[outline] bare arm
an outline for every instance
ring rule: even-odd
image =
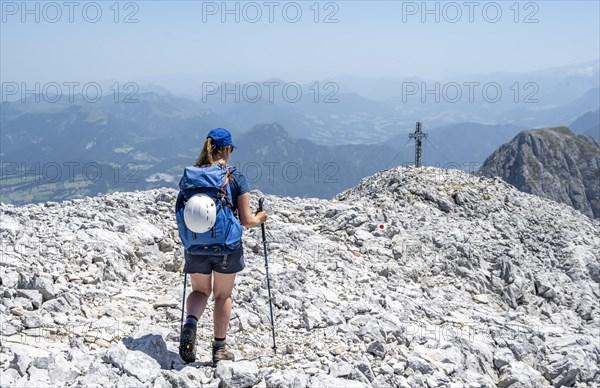
[[[244,227],[249,228],[255,227],[265,222],[267,218],[267,213],[263,211],[253,215],[251,210],[250,203],[250,193],[244,193],[238,197],[237,202],[238,213],[241,223]]]

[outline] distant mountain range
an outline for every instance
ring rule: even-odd
[[[240,147],[232,160],[249,175],[255,171],[254,186],[268,192],[293,196],[329,198],[378,170],[414,163],[414,145],[407,136],[421,120],[428,137],[424,142],[423,163],[427,165],[473,171],[498,147],[524,129],[541,126],[527,123],[554,123],[572,126],[575,132],[599,137],[600,128],[598,115],[600,104],[596,84],[597,64],[591,63],[542,72],[534,79],[554,87],[565,86],[565,92],[551,101],[562,105],[535,104],[514,106],[503,102],[498,104],[426,103],[411,101],[397,105],[397,79],[352,80],[347,77],[322,83],[301,85],[303,98],[295,102],[280,93],[284,80],[271,79],[267,81],[281,86],[271,99],[263,98],[253,102],[246,97],[237,101],[221,97],[221,88],[244,87],[222,83],[212,96],[175,96],[162,87],[155,85],[142,86],[133,103],[115,102],[112,95],[90,104],[78,96],[73,103],[63,100],[53,104],[35,100],[4,102],[0,114],[0,162],[2,186],[0,193],[3,202],[21,203],[57,200],[112,191],[144,189],[175,185],[183,167],[194,160],[208,131],[216,127],[229,127]],[[508,79],[512,76],[504,74],[481,79]],[[406,78],[405,82],[419,82],[414,78]]]
[[[369,79],[346,77],[301,85],[301,98],[295,103],[284,97],[280,90],[291,83],[276,79],[267,81],[280,85],[269,102],[265,97],[252,103],[243,89],[250,84],[223,83],[209,95],[198,97],[206,107],[231,121],[236,128],[245,128],[265,122],[279,122],[295,137],[305,138],[324,145],[377,143],[377,139],[410,132],[416,121],[426,122],[430,128],[470,122],[492,125],[510,124],[522,128],[529,128],[566,125],[585,113],[600,108],[600,81],[598,61],[525,74],[497,74],[465,76],[454,79],[436,80],[388,77]],[[228,94],[230,90],[238,90],[239,100]]]
[[[600,77],[600,59],[596,60],[522,73],[497,72],[488,74],[466,74],[449,77],[442,77],[438,79],[429,79],[412,76],[408,77],[369,77],[344,76],[327,80],[339,83],[340,89],[349,92],[353,92],[373,100],[392,100],[401,96],[402,86],[408,83],[428,83],[439,82],[445,84],[452,82],[461,84],[467,82],[475,82],[482,85],[492,82],[511,85],[518,83],[522,86],[528,83],[533,82],[539,86],[536,96],[542,103],[557,106],[565,105],[581,96],[587,90],[597,87]],[[513,90],[504,90],[513,96]]]
[[[426,79],[415,77],[382,77],[364,78],[344,76],[302,83],[292,79],[286,80],[275,78],[250,82],[220,81],[189,77],[165,76],[160,81],[144,79],[136,96],[143,100],[146,94],[154,93],[176,103],[175,110],[182,112],[209,111],[222,118],[222,126],[228,126],[236,135],[258,124],[277,122],[283,125],[293,137],[308,139],[322,145],[377,143],[392,136],[410,132],[417,120],[432,128],[469,122],[491,125],[511,124],[521,128],[535,128],[567,125],[583,114],[599,108],[600,62],[596,60],[571,65],[523,73],[464,74],[459,76],[436,79]],[[166,90],[171,87],[175,88],[177,97]],[[115,80],[105,82],[113,85]]]
[[[348,76],[330,80],[339,83],[340,91],[353,92],[373,100],[385,102],[393,107],[398,114],[404,129],[412,127],[411,122],[420,121],[427,123],[431,127],[467,122],[498,125],[511,124],[524,128],[530,128],[567,125],[584,113],[598,109],[600,90],[600,60],[581,63],[524,73],[469,74],[444,79],[426,79],[415,77],[382,77],[364,78]]]
[[[488,157],[479,171],[479,175],[490,177],[498,176],[522,191],[545,197],[571,206],[592,218],[600,218],[600,144],[593,138],[575,134],[567,127],[558,127],[523,131],[508,143],[504,144]]]

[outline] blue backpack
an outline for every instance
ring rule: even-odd
[[[179,235],[186,252],[195,255],[225,255],[233,253],[241,248],[242,228],[240,223],[233,211],[233,201],[229,184],[233,177],[231,176],[232,168],[219,164],[201,167],[193,166],[186,167],[179,183],[180,190],[177,199],[175,209]],[[215,201],[216,209],[216,220],[214,226],[208,231],[204,233],[195,233],[188,228],[184,220],[184,211],[186,202],[194,195],[199,193],[207,195]]]

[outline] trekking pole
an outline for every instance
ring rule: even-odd
[[[270,311],[272,336],[273,340],[273,345],[272,347],[275,353],[276,351],[276,347],[275,334],[273,313],[272,304],[268,266],[267,246],[265,230],[265,225],[263,222],[261,225],[265,262],[266,274],[268,294]],[[259,199],[259,212],[263,211],[264,197]]]
[[[182,300],[181,317],[180,334],[180,336],[183,329],[183,325],[185,310],[185,301],[186,293],[187,277],[187,273],[184,272],[184,276],[183,293]]]

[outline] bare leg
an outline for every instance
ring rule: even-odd
[[[187,315],[193,315],[199,320],[206,307],[208,299],[211,295],[212,281],[212,274],[190,274],[193,291],[189,295],[187,299],[186,308]]]
[[[213,272],[214,276],[214,280],[213,291],[215,299],[214,310],[214,336],[217,338],[226,338],[231,312],[232,302],[231,295],[235,280],[236,274],[224,274]]]

